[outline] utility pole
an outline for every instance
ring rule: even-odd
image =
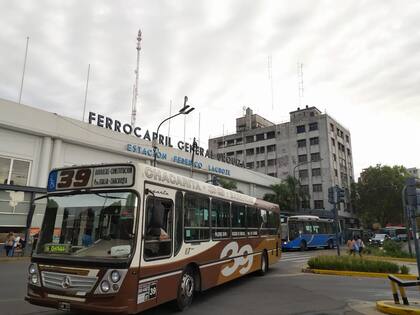
[[[340,256],[339,232],[339,224],[338,213],[337,204],[339,204],[344,201],[345,197],[345,190],[337,185],[333,186],[328,189],[328,199],[329,203],[333,205],[333,213],[335,225],[336,247],[337,245],[337,255]]]
[[[135,128],[136,120],[137,108],[138,90],[139,70],[139,62],[141,46],[140,43],[142,39],[142,33],[140,29],[139,28],[137,39],[137,44],[136,48],[137,52],[137,57],[135,73],[135,81],[132,105],[131,124],[131,125],[133,129]]]
[[[417,216],[420,215],[420,179],[413,178],[406,179],[406,184],[403,190],[404,195],[402,200],[406,200],[407,211],[411,219],[412,228],[416,255],[417,266],[419,275],[420,275],[420,252],[419,241],[417,235]]]

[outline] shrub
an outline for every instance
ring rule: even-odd
[[[400,268],[398,264],[386,261],[370,260],[352,256],[318,256],[316,257],[312,257],[308,262],[308,266],[312,269],[327,269],[331,270],[352,271],[368,272],[389,273],[400,273]],[[404,272],[409,270],[405,265]]]
[[[392,257],[399,258],[408,258],[412,257],[408,253],[403,250],[402,249],[402,243],[390,240],[386,240],[382,248],[366,246],[364,250],[364,253],[369,255],[380,256]]]
[[[408,274],[410,270],[409,267],[405,266],[407,265],[402,265],[401,267],[400,265],[401,274]]]

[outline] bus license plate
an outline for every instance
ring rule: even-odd
[[[58,309],[62,311],[66,311],[69,312],[70,310],[70,303],[64,302],[59,302],[58,307]]]

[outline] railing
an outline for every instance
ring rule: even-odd
[[[404,305],[409,305],[409,302],[406,293],[405,287],[407,287],[420,286],[420,280],[412,280],[406,281],[402,280],[397,277],[392,275],[388,275],[388,277],[391,283],[391,286],[393,295],[394,303],[396,304],[400,304],[398,292],[397,288],[398,288]]]

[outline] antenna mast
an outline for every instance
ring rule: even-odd
[[[137,39],[137,44],[136,48],[137,52],[137,60],[135,72],[135,81],[133,97],[132,105],[131,124],[132,128],[134,128],[136,123],[137,103],[138,93],[138,89],[139,69],[139,63],[141,46],[140,43],[142,39],[142,34],[140,29],[139,28]]]
[[[298,62],[297,64],[298,82],[299,103],[299,107],[303,106],[302,105],[302,101],[304,97],[304,92],[303,73],[303,64]]]

